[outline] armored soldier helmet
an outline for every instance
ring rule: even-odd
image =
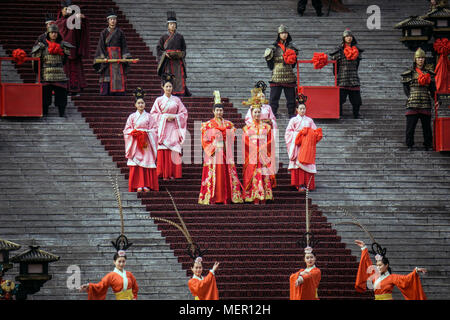
[[[280,25],[278,28],[278,34],[286,32],[286,33],[290,33],[288,31],[288,28],[284,25]]]
[[[424,50],[420,48],[418,48],[415,53],[414,58],[414,60],[418,58],[425,58],[426,56],[426,54]]]
[[[353,36],[353,35],[352,31],[348,28],[346,28],[343,33],[343,37],[350,36],[354,37]]]
[[[47,34],[53,32],[59,33],[59,29],[57,25],[55,24],[50,24],[49,26],[48,24],[47,30]]]

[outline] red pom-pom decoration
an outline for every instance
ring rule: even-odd
[[[355,60],[357,59],[359,55],[359,51],[356,46],[350,47],[351,46],[346,46],[344,49],[344,55],[346,56],[347,60]]]
[[[64,55],[64,53],[60,45],[61,44],[55,43],[57,42],[52,42],[47,40],[48,46],[48,52],[53,55]]]
[[[18,66],[24,63],[27,56],[25,51],[21,49],[15,49],[12,53],[12,57]]]
[[[284,53],[283,56],[285,63],[291,65],[296,63],[297,59],[297,57],[295,51],[291,49],[287,49]]]
[[[313,63],[314,69],[321,69],[328,64],[328,58],[327,54],[323,53],[319,53],[315,52],[312,59]]]
[[[448,38],[443,38],[441,39],[437,39],[435,42],[433,46],[435,51],[440,55],[444,55],[445,56],[450,54],[450,42]]]
[[[425,86],[429,85],[431,81],[431,77],[429,73],[424,74],[423,73],[419,75],[418,80],[419,85],[424,86]]]

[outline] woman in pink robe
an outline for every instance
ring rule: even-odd
[[[158,179],[156,169],[157,143],[156,123],[149,113],[145,111],[144,93],[141,88],[137,88],[134,94],[136,100],[135,104],[137,111],[129,116],[123,131],[125,143],[125,155],[127,159],[127,164],[130,168],[129,177],[129,192],[142,191],[159,190]]]
[[[290,120],[285,133],[285,139],[289,160],[289,165],[288,169],[291,173],[291,185],[295,186],[300,191],[305,191],[306,189],[313,190],[315,189],[315,178],[314,176],[316,172],[315,157],[315,144],[322,139],[322,132],[321,128],[317,128],[313,120],[305,115],[306,111],[306,106],[302,100],[297,107],[297,116],[290,119]],[[307,162],[303,159],[299,159],[299,154],[303,153],[300,151],[306,151],[310,158]],[[308,136],[313,137],[313,141],[309,145],[305,141]],[[307,148],[310,150],[300,150],[303,148]],[[303,139],[305,142],[302,144]]]
[[[182,145],[185,139],[187,127],[187,121],[188,115],[187,110],[181,100],[177,97],[172,95],[173,86],[171,79],[165,79],[163,87],[164,95],[156,98],[150,113],[158,126],[157,133],[158,137],[157,142],[157,171],[158,177],[162,176],[164,180],[179,178],[182,176],[182,158],[181,160]]]

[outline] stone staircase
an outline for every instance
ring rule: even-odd
[[[313,229],[322,239],[319,263],[325,274],[318,294],[325,299],[355,299],[369,297],[354,293],[352,284],[359,254],[352,243],[355,238],[369,239],[352,226],[334,225],[338,233],[330,228],[330,223],[342,222],[345,216],[335,209],[342,206],[358,218],[388,250],[394,272],[407,273],[416,265],[428,267],[431,273],[423,278],[424,289],[430,299],[448,299],[448,211],[448,155],[431,152],[406,153],[403,143],[404,120],[402,105],[404,101],[397,75],[410,64],[410,53],[397,41],[398,35],[391,27],[403,17],[421,11],[426,5],[417,0],[404,9],[396,2],[373,1],[382,8],[382,30],[368,31],[365,24],[367,3],[349,6],[355,12],[316,18],[311,7],[301,19],[295,12],[295,1],[265,1],[258,7],[253,1],[161,1],[148,7],[146,1],[116,1],[130,22],[121,15],[119,21],[133,45],[131,54],[142,59],[142,70],[154,72],[156,64],[146,51],[155,48],[159,36],[165,31],[166,11],[172,9],[177,12],[179,31],[185,36],[188,47],[188,84],[194,95],[210,97],[217,88],[227,100],[228,117],[239,127],[243,127],[243,120],[229,102],[238,107],[249,95],[250,89],[256,80],[268,80],[270,76],[262,57],[265,47],[272,42],[279,24],[286,23],[291,29],[294,40],[308,59],[316,51],[328,51],[336,45],[343,29],[349,25],[366,51],[360,74],[363,82],[363,119],[316,120],[326,133],[318,149],[317,191],[312,194],[313,204]],[[134,243],[128,263],[129,269],[138,274],[144,299],[178,299],[187,297],[186,276],[176,263],[174,252],[185,271],[189,268],[189,260],[182,249],[184,240],[176,230],[163,224],[158,225],[170,249],[152,224],[139,218],[147,209],[153,216],[174,217],[168,197],[163,190],[166,185],[173,193],[195,239],[210,246],[208,258],[223,261],[218,281],[222,298],[259,299],[286,299],[286,276],[297,268],[302,255],[293,248],[304,225],[304,200],[288,188],[289,177],[284,167],[277,177],[280,186],[275,195],[280,202],[249,210],[248,206],[221,206],[201,207],[194,205],[200,182],[200,165],[185,166],[183,183],[162,184],[161,192],[140,196],[144,207],[135,195],[126,193],[126,180],[120,181],[126,204],[126,230],[132,230]],[[1,215],[0,236],[25,245],[32,238],[52,246],[42,248],[66,258],[51,265],[57,280],[49,282],[36,299],[84,299],[84,295],[65,289],[67,264],[81,265],[84,280],[96,281],[112,268],[110,241],[118,235],[120,224],[106,169],[114,167],[104,148],[126,175],[122,146],[116,134],[133,108],[128,97],[112,100],[97,98],[96,76],[89,73],[89,87],[83,96],[73,101],[89,123],[91,130],[71,104],[68,119],[37,120],[47,132],[48,123],[58,126],[75,121],[75,128],[85,127],[92,144],[105,158],[95,167],[83,168],[84,159],[101,158],[79,153],[73,156],[73,166],[81,167],[61,190],[69,190],[64,201],[54,200],[44,202],[41,197],[52,197],[64,193],[36,182],[44,196],[32,191],[26,196],[8,196],[13,176],[0,176],[4,180],[1,192],[16,209]],[[188,128],[194,135],[195,121],[208,119],[212,99],[184,99],[192,117]],[[111,2],[104,0],[89,5],[88,17],[94,18],[93,34],[98,34],[103,26],[104,7]],[[11,133],[0,135],[13,146],[22,147],[10,131],[27,129],[29,120],[17,122],[1,119],[0,127]],[[143,84],[151,95],[150,102],[158,92],[158,80],[152,76],[141,77],[134,73],[130,78],[130,87]],[[329,84],[329,78],[321,73],[306,73],[301,77],[309,84]],[[36,199],[29,225],[25,224],[18,212],[29,212],[30,206],[18,207],[25,199]],[[31,44],[43,28],[35,22],[26,29]],[[59,143],[66,147],[66,140],[56,142],[43,133],[35,136],[42,138],[53,152]],[[47,1],[39,1],[47,5],[32,12],[32,20],[40,22],[49,5]],[[9,164],[16,161],[16,155],[5,151],[4,171],[11,171]],[[263,281],[254,277],[255,267],[264,280],[265,291],[250,281]],[[54,167],[45,174],[56,178],[39,180],[60,182],[57,178],[60,174]],[[86,183],[92,189],[72,199],[72,189],[86,190]],[[422,159],[428,160],[426,174],[417,174]],[[282,114],[279,123],[282,139],[287,120]],[[34,76],[19,69],[24,81],[32,81]],[[238,261],[243,255],[242,248],[248,248],[246,257],[254,262]],[[80,199],[90,199],[89,206],[76,205]],[[281,142],[279,157],[285,164],[284,149]],[[72,161],[55,161],[55,166],[66,166]],[[4,228],[4,222],[16,224],[17,229]],[[132,36],[135,28],[146,43],[140,44],[140,37]],[[92,134],[92,130],[103,143],[103,150]],[[46,226],[38,214],[48,214]],[[27,173],[23,164],[14,173]],[[68,205],[54,214],[55,206]],[[411,241],[420,238],[423,242],[410,245]],[[86,70],[92,65],[90,59],[85,61]],[[22,184],[15,191],[24,193]],[[36,210],[37,204],[49,207]],[[15,48],[16,43],[10,39],[10,47]],[[96,234],[85,233],[90,227]],[[30,174],[20,181],[28,181]],[[387,45],[379,46],[382,39]],[[94,35],[91,43],[97,43]],[[341,236],[347,248],[340,242]]]
[[[270,80],[270,73],[262,57],[265,48],[275,39],[277,27],[282,23],[287,25],[297,46],[301,50],[300,59],[310,59],[314,52],[328,52],[339,43],[343,29],[350,27],[365,52],[360,67],[363,104],[361,111],[363,119],[351,119],[351,105],[347,102],[344,106],[344,116],[339,120],[316,120],[316,124],[324,129],[324,137],[317,149],[317,190],[310,196],[332,223],[351,221],[338,207],[351,213],[372,232],[376,240],[387,247],[393,270],[399,273],[407,273],[416,266],[427,266],[430,272],[422,280],[429,299],[446,299],[450,297],[449,278],[449,239],[450,161],[448,153],[426,152],[420,150],[423,140],[419,123],[416,133],[416,145],[419,150],[409,154],[404,145],[405,118],[404,113],[405,98],[400,81],[400,73],[411,65],[413,53],[409,51],[398,41],[399,32],[392,27],[404,18],[425,13],[429,3],[422,1],[409,1],[407,6],[401,2],[380,0],[376,1],[344,1],[353,12],[347,13],[331,13],[329,17],[317,18],[310,4],[303,18],[296,15],[296,1],[263,1],[256,4],[252,1],[199,1],[167,0],[149,5],[143,0],[118,0],[117,2],[149,46],[154,50],[159,37],[166,29],[166,10],[176,10],[179,32],[184,35],[187,45],[188,84],[194,94],[210,95],[213,90],[220,90],[244,116],[247,110],[240,103],[249,97],[250,89],[257,80]],[[302,64],[301,79],[306,85],[332,85],[332,68],[326,67],[321,72]],[[353,254],[359,257],[358,249],[352,240],[360,238],[370,241],[366,235],[353,226],[336,224],[335,228]],[[378,5],[381,11],[381,30],[368,30],[366,22],[369,15],[366,11],[370,5]],[[286,168],[287,159],[283,138],[287,120],[286,113],[279,118],[279,160]],[[286,112],[282,102],[279,110]],[[402,299],[397,291],[394,297]]]

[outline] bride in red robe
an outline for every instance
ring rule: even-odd
[[[234,161],[234,153],[235,129],[234,124],[230,121],[223,119],[223,106],[220,99],[220,93],[215,91],[216,98],[213,108],[214,118],[206,122],[202,123],[202,145],[204,152],[204,158],[201,187],[198,202],[200,204],[220,203],[227,204],[231,202],[236,203],[243,203],[241,192],[242,186],[238,177]]]
[[[420,268],[416,267],[409,275],[403,275],[393,274],[389,266],[389,261],[385,255],[385,252],[379,252],[376,256],[376,267],[372,264],[367,247],[363,241],[355,240],[355,243],[361,248],[362,252],[355,284],[355,288],[357,292],[363,292],[367,290],[368,285],[374,290],[375,300],[393,300],[392,295],[393,288],[395,286],[399,289],[406,300],[426,300],[426,297],[422,287],[419,275],[419,271],[424,274],[428,271],[424,268]]]
[[[273,142],[273,133],[271,125],[265,123],[260,120],[261,112],[261,104],[254,104],[251,108],[253,123],[244,127],[243,132],[244,162],[243,173],[243,180],[244,198],[246,202],[252,202],[256,204],[264,203],[268,200],[273,200],[273,195],[272,188],[276,187],[275,170],[275,155]]]

